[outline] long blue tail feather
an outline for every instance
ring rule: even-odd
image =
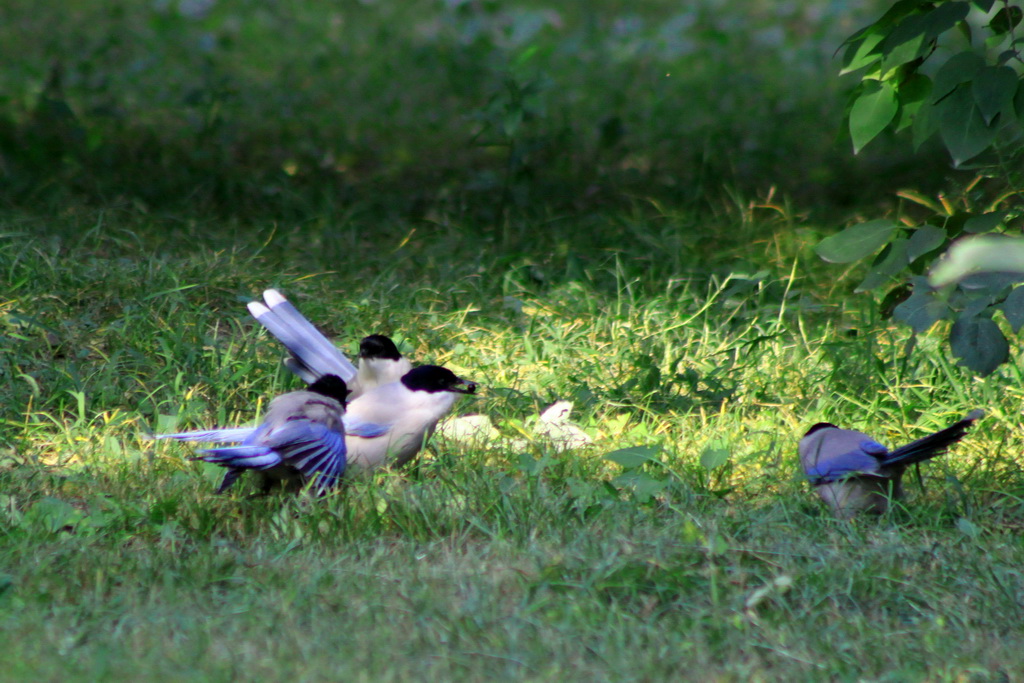
[[[882,459],[882,464],[886,466],[914,464],[937,456],[962,439],[974,422],[984,416],[984,411],[976,410],[970,413],[963,419],[947,428],[894,450]]]

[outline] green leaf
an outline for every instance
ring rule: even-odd
[[[980,313],[996,300],[1001,297],[1003,292],[1024,280],[1020,273],[1004,272],[978,272],[967,275],[959,282],[960,292],[964,298],[969,300],[964,307],[963,311],[973,310],[975,314]],[[978,300],[984,302],[979,304]]]
[[[1014,109],[1018,123],[1022,126],[1024,126],[1024,80],[1019,82],[1013,102]]]
[[[646,503],[653,497],[659,494],[668,486],[668,482],[664,480],[660,480],[642,472],[629,471],[622,474],[612,479],[613,484],[621,488],[630,488],[638,501],[642,503]]]
[[[1010,49],[1004,50],[996,57],[996,64],[1001,65],[1005,64],[1011,60],[1016,58],[1017,54],[1017,51]],[[999,40],[994,38],[990,38],[989,41],[994,41]],[[986,45],[988,45],[988,41],[986,41]]]
[[[646,502],[663,491],[669,485],[669,481],[658,480],[648,476],[637,476],[632,485],[634,494],[639,501]]]
[[[658,462],[656,455],[661,449],[656,446],[635,446],[621,449],[612,452],[605,455],[605,459],[612,461],[626,469],[635,469],[648,462]]]
[[[703,467],[710,471],[725,464],[730,459],[731,453],[729,449],[721,444],[711,445],[709,444],[702,452],[700,456],[700,462]]]
[[[1009,108],[1017,91],[1019,80],[1015,71],[1007,66],[987,66],[977,72],[972,81],[971,87],[974,100],[982,115],[986,124],[991,124],[996,115]]]
[[[886,37],[881,46],[883,56],[882,75],[885,79],[892,70],[902,65],[913,61],[929,53],[933,48],[936,37],[952,28],[969,14],[969,5],[964,2],[947,2],[924,14],[912,14],[903,19]]]
[[[938,248],[945,242],[946,234],[944,230],[930,225],[922,225],[913,232],[909,239],[907,247],[907,255],[908,263],[911,263],[920,257]]]
[[[887,57],[900,48],[908,43],[920,44],[925,34],[924,23],[926,15],[922,14],[912,14],[902,19],[892,30],[889,30],[881,46],[882,55]]]
[[[51,497],[43,497],[32,505],[26,513],[24,517],[25,524],[30,524],[46,532],[55,533],[67,527],[72,527],[82,518],[83,513],[65,501]]]
[[[996,12],[989,24],[989,28],[996,34],[1005,34],[1011,32],[1021,21],[1024,16],[1024,10],[1016,6],[1007,6]]]
[[[975,74],[985,66],[985,62],[983,58],[972,52],[961,52],[950,57],[938,70],[933,80],[933,88],[932,92],[933,102],[937,102],[951,92],[962,83],[972,80]]]
[[[875,27],[886,28],[893,25],[899,20],[908,15],[918,12],[920,7],[926,3],[921,0],[898,0],[874,25]]]
[[[865,89],[852,106],[849,117],[849,126],[855,154],[859,151],[882,131],[894,118],[898,108],[898,104],[895,90],[889,82],[872,82],[865,85]]]
[[[1019,333],[1024,324],[1024,287],[1015,287],[1000,306],[1014,333]]]
[[[871,269],[868,274],[856,287],[854,293],[860,293],[867,292],[877,288],[882,285],[888,283],[892,277]]]
[[[971,0],[971,4],[975,5],[977,7],[984,12],[987,13],[990,11],[996,0]]]
[[[520,453],[519,458],[518,469],[526,475],[535,476],[540,474],[553,462],[551,458],[545,456],[535,460],[529,453]]]
[[[888,242],[897,227],[896,223],[887,219],[878,219],[868,222],[851,226],[840,232],[825,239],[816,246],[815,250],[822,259],[834,263],[850,263],[861,259],[877,251],[880,247]]]
[[[854,291],[859,293],[872,290],[889,281],[890,278],[901,270],[909,263],[907,249],[909,239],[898,237],[889,243],[875,261],[868,276]]]
[[[883,78],[887,78],[892,70],[902,65],[913,61],[927,52],[928,48],[925,36],[920,33],[899,44],[890,50],[882,50],[887,53],[882,62],[881,74]],[[909,22],[919,17],[911,17],[903,23]]]
[[[967,220],[964,225],[964,232],[971,233],[982,233],[992,231],[1002,224],[1007,214],[1007,211],[998,211],[987,213],[974,216]]]
[[[980,536],[982,532],[981,528],[965,517],[961,517],[957,519],[956,526],[959,531],[970,539],[975,540]]]
[[[944,318],[948,309],[947,304],[922,280],[916,283],[913,294],[893,309],[893,318],[909,326],[916,333],[922,333],[926,331],[936,322]]]
[[[862,43],[870,38],[874,40],[872,47],[885,38],[891,33],[892,29],[900,20],[909,15],[919,13],[919,9],[922,4],[921,0],[900,0],[895,3],[877,20],[871,24],[857,31],[845,40],[843,44],[848,46],[848,50],[844,58],[844,66],[850,63],[855,53],[851,55],[849,48],[859,47]],[[845,73],[856,68],[844,70]]]
[[[967,2],[948,2],[940,5],[924,16],[922,22],[922,28],[926,36],[930,39],[936,38],[941,34],[953,28],[957,23],[966,19],[971,9]]]
[[[960,86],[951,95],[936,105],[939,115],[939,130],[943,141],[951,155],[956,166],[976,156],[988,148],[994,140],[996,132],[994,128],[987,125],[968,88]]]
[[[960,360],[959,364],[985,377],[1007,360],[1009,353],[1008,342],[996,323],[987,317],[967,316],[958,319],[951,328],[949,340],[952,353]]]
[[[881,33],[867,33],[861,38],[854,41],[849,44],[844,54],[840,75],[844,75],[868,66],[881,58],[881,54],[878,48],[885,36]]]
[[[927,102],[921,105],[914,117],[912,130],[913,146],[915,151],[919,150],[921,146],[937,132],[939,128],[939,118],[933,104]]]
[[[931,79],[922,74],[914,73],[906,78],[899,87],[898,96],[900,105],[899,112],[899,119],[895,127],[895,131],[900,131],[911,125],[924,103],[930,100],[932,85]]]

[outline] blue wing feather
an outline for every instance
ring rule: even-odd
[[[155,439],[171,439],[187,441],[218,443],[233,443],[242,442],[249,438],[261,428],[255,427],[245,427],[241,428],[227,428],[156,435]]]
[[[851,475],[858,475],[867,476],[878,475],[880,464],[876,456],[862,450],[856,450],[821,459],[807,470],[808,477],[824,482],[835,481]]]
[[[343,418],[346,434],[364,438],[375,438],[385,434],[393,427],[390,425],[367,422],[353,415],[346,413]]]
[[[264,446],[241,445],[212,449],[206,449],[198,452],[205,454],[196,458],[211,463],[234,468],[257,469],[269,469],[282,463],[282,458],[271,449]]]
[[[293,421],[269,435],[264,444],[279,454],[283,463],[295,468],[307,478],[311,478],[315,475],[319,475],[318,489],[322,490],[335,484],[344,472],[346,465],[346,449],[344,435],[319,423],[304,421]]]
[[[873,456],[880,457],[889,453],[889,449],[885,445],[873,440],[864,440],[859,444],[860,448],[863,452]]]
[[[268,470],[282,465],[294,468],[307,479],[317,478],[316,488],[319,494],[336,485],[344,473],[347,463],[344,433],[330,429],[323,424],[304,419],[286,422],[275,430],[265,423],[256,428],[221,429],[162,435],[156,437],[215,443],[242,443],[238,445],[201,450],[196,459],[226,467],[231,470],[218,491],[223,491],[232,484],[240,472],[247,469]],[[377,435],[387,431],[387,427],[361,422],[363,433]]]

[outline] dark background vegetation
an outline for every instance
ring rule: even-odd
[[[5,204],[42,211],[73,206],[120,206],[139,211],[181,208],[239,216],[299,218],[317,212],[375,205],[410,216],[430,215],[430,210],[481,211],[548,209],[571,211],[639,198],[712,205],[732,188],[763,195],[772,187],[808,208],[843,211],[885,200],[903,184],[927,190],[942,178],[948,165],[939,154],[914,156],[881,140],[856,160],[841,125],[846,93],[853,84],[836,78],[838,45],[886,3],[780,2],[505,3],[482,0],[330,2],[162,1],[135,3],[38,3],[14,0],[0,8],[0,41],[7,56],[0,80],[0,174]]]
[[[901,186],[927,194],[955,177],[939,144],[918,154],[884,134],[855,158],[842,124],[854,78],[840,80],[834,54],[845,37],[880,14],[885,2],[751,0],[538,2],[164,0],[121,2],[0,1],[0,615],[0,677],[23,680],[468,680],[1009,680],[1024,668],[1023,489],[1019,444],[1022,367],[1016,356],[983,379],[957,365],[944,343],[945,320],[918,337],[882,318],[868,294],[853,294],[866,266],[823,264],[813,247],[841,226],[890,214]],[[487,419],[495,428],[482,440],[434,439],[416,468],[376,474],[324,499],[296,496],[213,495],[219,469],[191,461],[193,447],[146,440],[149,432],[250,423],[273,396],[299,385],[280,368],[281,354],[244,309],[266,287],[278,287],[345,350],[369,331],[391,334],[416,363],[441,363],[482,385],[454,411]],[[957,448],[914,473],[909,503],[878,519],[832,520],[797,468],[796,441],[811,423],[831,420],[896,445],[941,428],[980,406],[989,414]],[[574,401],[571,422],[594,443],[567,451],[538,430],[538,415],[555,400]]]

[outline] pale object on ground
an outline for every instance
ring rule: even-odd
[[[534,433],[537,437],[551,441],[558,451],[573,450],[583,448],[592,444],[594,440],[579,427],[569,421],[574,405],[571,401],[558,401],[544,411],[533,428]]]
[[[437,436],[441,439],[458,443],[466,443],[485,444],[497,441],[501,435],[493,425],[489,417],[485,415],[467,415],[451,418],[441,423],[436,430]]]
[[[515,450],[525,450],[531,442],[549,442],[560,452],[582,448],[593,444],[593,439],[580,428],[569,421],[574,403],[567,401],[558,401],[537,416],[531,430],[530,439],[522,438],[503,439],[487,415],[471,415],[452,418],[445,421],[437,427],[437,436],[442,440],[457,443],[483,445],[503,445]]]

